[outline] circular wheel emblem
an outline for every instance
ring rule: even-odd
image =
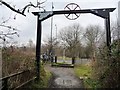
[[[64,9],[65,10],[71,10],[69,11],[74,10],[80,10],[80,9],[79,5],[78,5],[74,3],[69,3],[71,4],[67,4]],[[70,19],[68,20],[73,20],[77,19],[80,15],[81,14],[75,13],[73,14],[64,14],[66,18]]]

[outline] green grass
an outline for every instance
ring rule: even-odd
[[[60,57],[59,55],[58,60],[64,60],[62,59],[68,60],[72,60],[72,58],[66,57],[65,58],[61,56]]]
[[[49,71],[45,70],[43,65],[41,65],[41,69],[40,72],[41,70],[40,77],[40,81],[39,81],[32,83],[31,88],[48,88],[48,84],[50,83],[48,83],[51,76],[52,75]]]
[[[56,65],[67,64],[64,62],[59,62],[55,63],[52,63],[52,65]]]
[[[93,80],[92,73],[92,67],[87,65],[78,65],[80,66],[76,66],[74,69],[75,73],[78,77],[82,77],[83,79],[85,88],[94,88],[92,89],[100,88],[100,85],[98,81],[94,79]],[[86,77],[88,78],[85,78]]]
[[[86,88],[93,88],[94,89],[101,88],[101,87],[98,81],[94,79],[89,78],[84,80],[84,84]]]
[[[74,65],[72,64],[68,64],[64,62],[60,63],[52,63],[51,66],[62,67],[74,67]]]
[[[64,57],[60,56],[56,59],[61,60],[63,60],[64,58]],[[65,57],[65,60],[72,60],[72,58],[66,57]],[[77,57],[77,58],[74,59],[79,60],[81,59]]]
[[[79,65],[81,66],[76,66],[75,69],[75,73],[78,75],[76,76],[85,77],[90,77],[91,73],[92,70],[90,66],[84,65]]]

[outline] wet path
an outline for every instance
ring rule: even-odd
[[[48,71],[51,71],[53,73],[53,77],[49,86],[49,88],[83,88],[83,84],[82,80],[81,80],[77,77],[75,76],[73,68],[68,68],[56,67],[52,67],[48,66],[45,68],[50,70]]]

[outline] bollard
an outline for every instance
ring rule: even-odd
[[[57,63],[57,56],[55,56],[55,63]]]
[[[75,57],[72,57],[72,64],[75,64]]]
[[[53,57],[51,57],[51,63],[53,63]]]

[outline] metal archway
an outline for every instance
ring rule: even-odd
[[[41,48],[41,35],[42,27],[41,25],[42,21],[43,21],[49,18],[54,15],[69,14],[76,14],[80,13],[78,14],[82,13],[80,14],[86,13],[90,13],[100,17],[104,19],[105,19],[106,31],[106,39],[107,45],[109,49],[110,50],[111,50],[111,46],[110,48],[111,43],[111,39],[110,24],[110,12],[112,12],[117,8],[103,8],[101,9],[90,9],[76,10],[68,10],[54,11],[37,12],[31,12],[36,16],[38,16],[37,21],[37,33],[36,48],[36,59],[37,69],[36,67],[37,75],[37,80],[39,80],[40,72],[40,62]]]

